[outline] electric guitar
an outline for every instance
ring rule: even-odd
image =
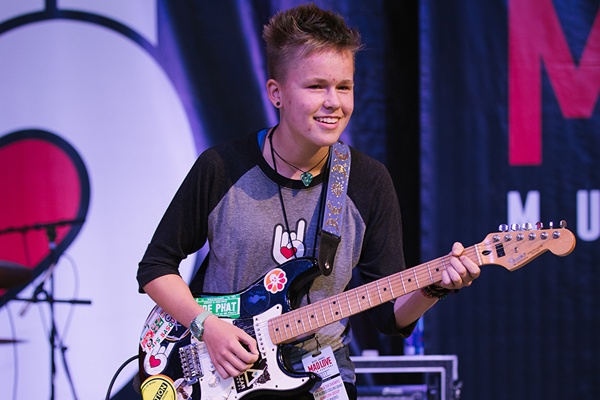
[[[424,287],[441,281],[444,269],[449,265],[451,256],[447,255],[303,307],[296,308],[298,299],[310,282],[320,274],[316,260],[309,258],[297,258],[274,269],[245,290],[234,294],[221,295],[201,294],[196,296],[199,302],[256,339],[260,353],[259,360],[247,371],[239,377],[222,379],[211,362],[204,344],[191,335],[189,331],[157,306],[150,313],[141,336],[140,345],[140,381],[144,399],[152,399],[161,393],[172,392],[171,398],[201,400],[250,398],[271,393],[292,396],[315,386],[321,379],[313,372],[295,372],[287,367],[281,351],[282,346],[314,332],[323,327]],[[575,247],[575,237],[561,221],[561,227],[546,229],[531,229],[531,224],[525,224],[525,229],[512,230],[504,229],[497,233],[489,233],[481,243],[465,248],[465,254],[480,266],[495,264],[512,271],[520,268],[548,250],[559,256],[567,256]]]

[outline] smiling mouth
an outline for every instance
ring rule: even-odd
[[[338,122],[339,122],[340,118],[328,117],[315,117],[314,119],[318,122],[324,123],[327,124],[334,124]]]

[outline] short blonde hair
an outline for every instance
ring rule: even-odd
[[[355,29],[349,27],[341,15],[328,11],[323,10],[313,4],[309,4],[278,12],[273,16],[263,30],[263,38],[266,43],[266,48],[269,78],[278,80],[284,78],[289,63],[293,63],[297,57],[303,57],[316,52],[333,50],[341,52],[348,51],[354,56],[362,47],[360,33]]]

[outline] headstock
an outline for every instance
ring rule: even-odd
[[[548,250],[557,256],[565,256],[571,253],[575,247],[576,241],[575,236],[566,227],[566,221],[561,221],[558,228],[551,222],[546,230],[539,221],[534,227],[531,223],[526,223],[521,226],[517,224],[509,225],[500,225],[499,232],[488,234],[483,242],[475,246],[480,264],[498,264],[511,271],[518,269]]]

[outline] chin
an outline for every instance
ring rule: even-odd
[[[330,129],[322,129],[316,138],[315,138],[317,142],[321,142],[323,146],[328,146],[336,143],[343,133],[346,126],[340,126]]]
[[[326,135],[319,135],[313,142],[320,147],[328,147],[336,143],[339,139],[341,135],[341,132],[334,132],[336,133],[331,132]]]

